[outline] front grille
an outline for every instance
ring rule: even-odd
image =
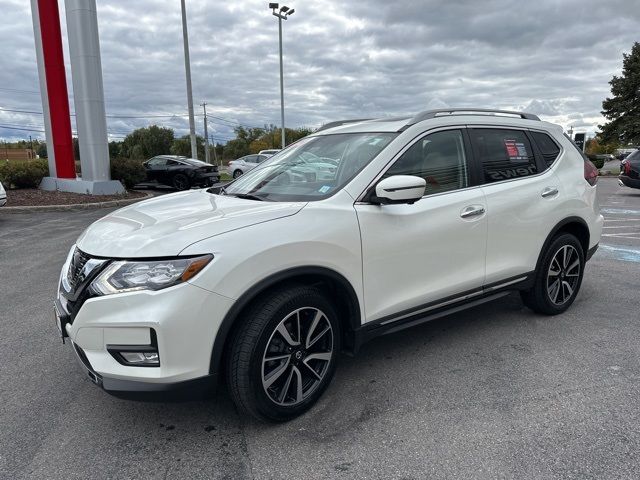
[[[67,274],[67,279],[72,290],[75,290],[78,285],[86,278],[86,274],[83,270],[86,264],[90,259],[90,257],[76,247],[76,248],[72,257]]]
[[[66,276],[61,283],[60,294],[65,299],[64,303],[69,314],[72,322],[80,308],[86,300],[92,296],[89,286],[95,278],[109,262],[109,260],[92,257],[76,247],[70,260]]]

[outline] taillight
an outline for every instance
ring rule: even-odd
[[[626,161],[624,163],[623,161],[624,170],[624,174],[628,176],[631,174],[631,166],[630,162]]]
[[[594,164],[589,160],[584,160],[584,177],[587,182],[592,186],[596,184],[598,177],[598,171]]]

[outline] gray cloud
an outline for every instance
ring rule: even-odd
[[[621,69],[622,51],[628,51],[635,40],[640,12],[636,1],[556,0],[529,2],[510,0],[462,1],[344,2],[328,1],[304,2],[292,0],[297,13],[284,23],[285,77],[287,125],[317,126],[333,119],[409,113],[446,106],[467,106],[526,109],[567,127],[572,124],[592,133],[603,120],[600,115],[601,101],[609,94],[608,80]],[[195,104],[207,100],[212,118],[210,133],[219,141],[227,140],[238,123],[255,126],[279,122],[279,87],[277,23],[263,0],[248,0],[227,5],[201,0],[187,0]],[[106,104],[108,115],[150,116],[146,118],[108,118],[108,129],[116,138],[139,126],[155,123],[176,128],[181,135],[188,130],[179,2],[166,0],[111,0],[98,3]],[[41,110],[38,87],[29,4],[24,0],[3,0],[3,27],[0,31],[0,109]],[[38,129],[42,116],[0,111],[0,125]],[[0,128],[0,138],[23,137],[31,132]],[[198,129],[202,131],[202,119],[197,118]],[[70,69],[66,70],[71,94]],[[173,114],[177,117],[150,117]]]

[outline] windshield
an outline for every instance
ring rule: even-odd
[[[282,201],[311,201],[326,198],[342,188],[366,165],[374,158],[396,137],[398,133],[349,133],[306,137],[278,153],[236,180],[224,189],[224,194],[248,197],[257,200]]]

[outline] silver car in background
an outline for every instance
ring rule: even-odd
[[[237,178],[242,175],[246,173],[268,158],[273,155],[263,154],[254,154],[241,157],[235,160],[230,161],[228,165],[228,172],[233,178]]]

